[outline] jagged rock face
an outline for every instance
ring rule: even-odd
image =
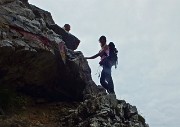
[[[88,92],[91,93],[93,92],[86,88],[86,87],[95,85],[91,78],[90,69],[88,65],[81,52],[74,52],[64,47],[64,57],[61,53],[59,49],[59,45],[63,45],[63,41],[61,35],[56,34],[55,32],[47,27],[49,23],[50,24],[54,23],[50,13],[29,4],[25,1],[12,0],[14,1],[2,1],[3,5],[0,5],[1,14],[0,21],[0,77],[0,81],[1,85],[6,85],[16,89],[17,90],[35,97],[50,98],[61,100],[82,100],[84,96],[82,95]]]
[[[54,19],[53,21],[52,17],[50,13],[39,8],[35,6],[31,5],[30,6],[30,7],[32,10],[36,18],[42,18],[45,22],[47,25],[54,24]]]

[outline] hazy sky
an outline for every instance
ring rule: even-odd
[[[119,64],[117,70],[113,69],[112,75],[114,80],[115,89],[118,99],[124,99],[133,105],[136,105],[141,115],[144,116],[150,127],[179,127],[180,123],[180,54],[180,0],[57,0],[33,0],[29,0],[30,3],[50,12],[52,13],[53,18],[58,25],[62,26],[66,23],[71,24],[72,28],[71,33],[77,36],[81,41],[78,50],[82,51],[85,56],[91,56],[95,54],[99,51],[100,47],[98,40],[101,35],[105,35],[107,37],[107,41],[113,41],[116,45],[119,52],[118,56],[119,58]],[[97,73],[99,58],[92,60],[88,60],[90,66],[92,70],[92,76],[95,83],[100,85]]]

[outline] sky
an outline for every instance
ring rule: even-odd
[[[108,42],[113,41],[115,44],[118,51],[119,64],[117,69],[112,68],[112,75],[114,82],[116,95],[118,99],[123,99],[127,102],[137,107],[138,111],[146,120],[150,127],[179,127],[180,123],[180,58],[179,60],[180,52],[180,0],[59,0],[58,2],[54,0],[29,0],[30,3],[50,12],[55,22],[60,26],[62,26],[66,23],[71,24],[71,33],[79,38],[81,42],[77,50],[83,52],[84,56],[91,56],[96,54],[100,50],[100,46],[98,40],[101,35],[105,35]],[[99,85],[99,81],[98,74],[100,69],[98,63],[100,58],[92,60],[88,60],[89,66],[91,67],[93,80]]]

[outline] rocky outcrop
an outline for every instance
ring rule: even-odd
[[[0,0],[0,70],[0,95],[4,95],[11,93],[12,92],[7,92],[7,89],[21,95],[18,101],[18,105],[20,99],[20,105],[25,104],[24,98],[27,96],[31,98],[33,103],[23,107],[23,112],[28,115],[24,116],[14,113],[11,117],[6,117],[1,119],[1,116],[7,115],[2,109],[7,106],[3,104],[6,100],[0,96],[0,127],[1,126],[7,127],[12,126],[19,126],[54,127],[75,127],[73,126],[82,127],[80,126],[89,127],[99,127],[103,126],[108,127],[147,127],[144,118],[138,114],[136,107],[129,104],[122,100],[118,100],[115,95],[107,95],[106,91],[100,86],[96,86],[91,77],[91,71],[81,51],[74,51],[80,42],[78,38],[66,32],[60,27],[57,25],[51,25],[55,24],[50,13],[39,8],[33,5],[30,5],[27,0]],[[42,116],[38,116],[39,114],[34,113],[36,117],[48,119],[43,121],[34,123],[29,116],[34,115],[30,112],[37,112],[31,107],[35,107],[42,112],[46,112],[46,110],[42,110],[41,104],[49,109],[47,113],[42,113]],[[65,105],[62,101],[66,101],[67,105]],[[40,104],[38,100],[43,100]],[[11,97],[15,97],[12,93]],[[64,104],[59,105],[60,102]],[[48,124],[47,121],[51,121]]]
[[[100,96],[96,98],[92,98],[83,102],[81,105],[68,116],[67,116],[62,119],[61,120],[61,126],[69,126],[86,127],[90,126],[91,127],[147,127],[149,126],[145,123],[145,119],[141,116],[139,115],[136,107],[131,105],[123,100],[117,100],[115,95],[113,95],[109,94],[109,95]]]
[[[75,50],[76,50],[80,42],[80,40],[76,37],[70,33],[65,31],[64,29],[60,27],[56,24],[52,24],[47,27],[51,29],[54,31],[54,32],[62,36],[62,39],[65,43],[68,49]]]
[[[95,85],[93,81],[91,80],[90,69],[88,65],[81,52],[74,52],[64,47],[64,52],[61,53],[59,50],[59,45],[63,45],[64,43],[61,36],[57,34],[52,30],[47,28],[47,24],[55,23],[54,22],[49,12],[44,11],[34,6],[25,4],[22,2],[17,0],[6,4],[1,5],[1,13],[0,22],[1,29],[0,33],[1,37],[0,44],[0,64],[1,80],[1,84],[6,85],[13,87],[19,91],[31,95],[31,96],[62,100],[82,100],[84,96],[83,95],[84,90],[88,83],[91,86]],[[62,61],[61,55],[64,57]]]

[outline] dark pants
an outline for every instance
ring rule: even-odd
[[[103,69],[101,73],[100,82],[102,86],[106,89],[108,93],[114,93],[112,94],[116,93],[114,91],[114,86],[111,74],[111,67],[110,67],[103,65]]]

